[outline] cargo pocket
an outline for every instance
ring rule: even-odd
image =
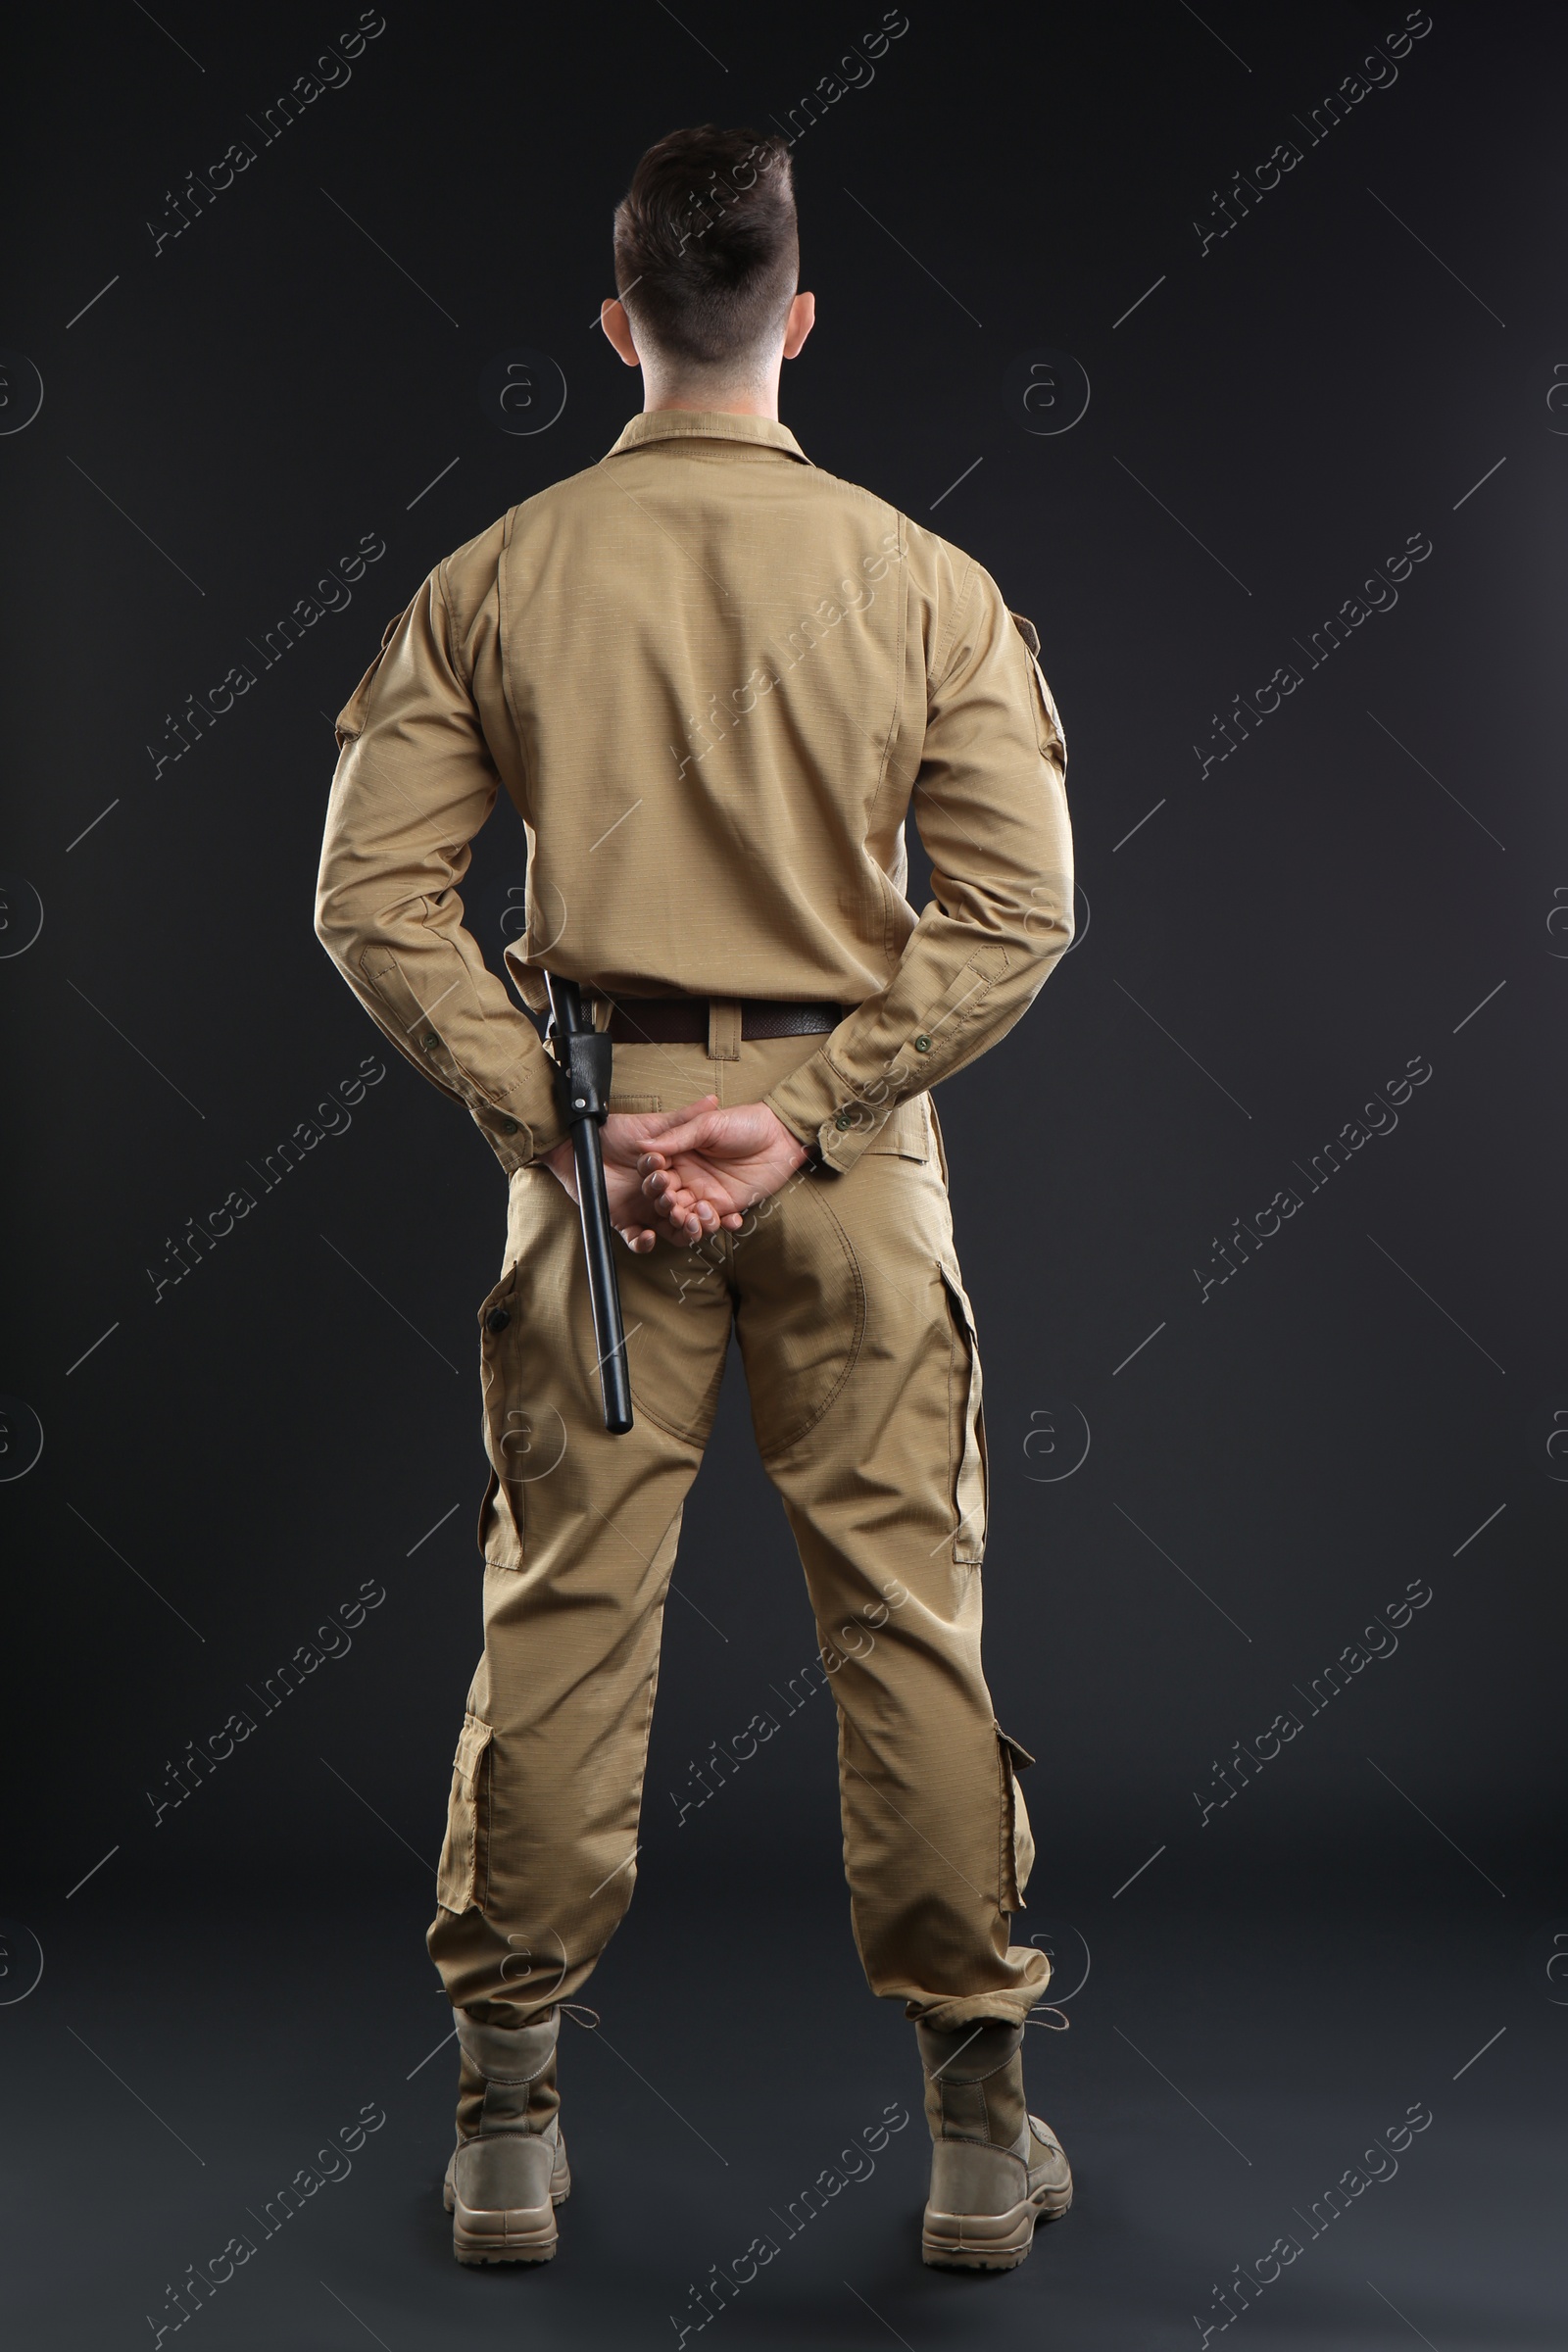
[[[440,1907],[458,1914],[482,1905],[488,1867],[491,1726],[466,1713],[454,1760],[447,1831],[438,1866],[437,1900]]]
[[[997,1725],[1001,1786],[1001,1908],[1005,1914],[1026,1908],[1022,1895],[1033,1866],[1035,1848],[1026,1805],[1016,1775],[1034,1761],[1031,1753]]]
[[[483,1403],[483,1437],[491,1470],[479,1513],[478,1545],[488,1566],[519,1569],[524,1558],[523,1480],[520,1476],[533,1436],[530,1421],[517,1404],[515,1375],[518,1308],[515,1298],[516,1263],[513,1263],[479,1306],[478,1319]]]
[[[954,1274],[944,1265],[940,1268],[953,1327],[953,1348],[950,1373],[950,1478],[956,1525],[953,1556],[956,1563],[979,1565],[984,1557],[988,1501],[988,1469],[982,1409],[982,1383],[975,1327],[968,1298]]]

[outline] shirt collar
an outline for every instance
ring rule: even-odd
[[[790,429],[774,418],[725,412],[701,412],[677,409],[667,409],[638,414],[629,421],[609,453],[612,455],[656,441],[695,437],[736,441],[774,449],[805,464],[810,464]]]

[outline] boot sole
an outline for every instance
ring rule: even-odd
[[[926,2207],[922,2230],[922,2260],[927,2266],[958,2270],[1009,2270],[1019,2266],[1031,2251],[1037,2222],[1049,2223],[1062,2217],[1071,2207],[1072,2194],[1046,2190],[998,2216],[982,2216],[940,2213]]]
[[[481,2267],[508,2263],[540,2264],[553,2259],[559,2247],[559,2233],[552,2219],[536,2225],[534,2214],[520,2211],[504,2216],[484,2214],[469,2216],[473,2221],[506,2222],[506,2232],[475,2234],[465,2228],[463,2216],[454,2216],[453,2249],[456,2260],[465,2267]]]
[[[494,2212],[471,2209],[458,2203],[450,2178],[443,2184],[443,2205],[454,2216],[453,2249],[456,2260],[466,2268],[509,2263],[537,2264],[552,2260],[560,2244],[554,2209],[570,2194],[570,2170],[564,2167],[563,2185],[553,2188],[550,2207]]]

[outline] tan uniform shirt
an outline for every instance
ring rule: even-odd
[[[785,1125],[844,1171],[897,1106],[997,1042],[1022,1013],[1072,938],[1072,857],[1061,730],[1029,624],[1016,622],[985,569],[868,492],[813,467],[782,423],[733,414],[661,411],[634,416],[604,461],[531,498],[435,567],[343,711],[318,882],[317,933],[390,1041],[471,1111],[509,1172],[561,1140],[550,1057],[464,923],[460,890],[476,835],[504,784],[527,834],[527,931],[504,956],[525,1004],[542,1010],[547,968],[604,994],[828,1001],[854,1009],[766,1099]],[[905,821],[912,814],[931,864],[933,901],[917,918],[906,898]]]

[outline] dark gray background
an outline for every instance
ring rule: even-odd
[[[820,319],[781,407],[808,453],[977,554],[1037,627],[1069,742],[1081,938],[1004,1048],[942,1090],[959,1244],[986,1362],[992,1494],[988,1658],[1002,1719],[1039,1755],[1026,1786],[1041,1855],[1020,1930],[1054,1949],[1072,2033],[1029,2045],[1033,2099],[1079,2167],[1079,2208],[1005,2280],[938,2278],[917,2263],[920,2117],[908,2029],[866,1996],[849,1935],[821,1699],[678,1827],[671,1789],[814,1650],[783,1516],[757,1465],[736,1377],[687,1517],[647,1781],[640,1889],[563,2075],[579,2184],[547,2274],[459,2273],[436,2198],[452,2092],[447,2027],[421,1938],[454,1740],[480,1636],[473,1312],[500,1260],[504,1184],[470,1124],[398,1060],[328,1139],[155,1304],[168,1240],[203,1219],[364,1057],[389,1055],[314,941],[310,902],[331,762],[331,725],[389,617],[445,551],[609,446],[641,396],[591,322],[611,286],[609,218],[638,152],[680,122],[768,126],[882,14],[444,10],[393,4],[351,78],[263,149],[258,116],[358,13],[87,6],[51,22],[6,76],[15,175],[1,454],[8,746],[8,2272],[24,2342],[124,2343],[366,2100],[389,2120],[355,2162],[187,2324],[211,2346],[669,2343],[689,2295],[890,2101],[914,2112],[879,2161],[710,2325],[738,2342],[971,2344],[1018,2325],[1120,2348],[1193,2342],[1250,2265],[1375,2134],[1424,2101],[1435,2122],[1236,2324],[1250,2341],[1548,2345],[1568,2325],[1545,2238],[1561,2210],[1562,1192],[1568,849],[1560,809],[1566,383],[1561,16],[1544,8],[1438,8],[1390,85],[1313,145],[1301,122],[1406,13],[1388,7],[913,8],[866,85],[798,137],[804,281]],[[154,776],[167,717],[372,532],[387,553],[175,765]],[[177,1810],[146,1792],[368,1579],[386,1596],[356,1633]],[[549,355],[568,387],[559,419],[531,438],[487,414],[480,379],[519,350]],[[1071,430],[1027,431],[1008,372],[1044,351],[1072,355],[1093,390]],[[1413,533],[1433,552],[1315,670],[1298,649]],[[1315,1716],[1297,1695],[1413,1580],[1432,1597]],[[1315,1194],[1301,1166],[1417,1055],[1414,1099]],[[467,903],[494,960],[521,831],[503,807],[478,846]],[[1200,1812],[1236,1742],[1296,1706],[1301,1734],[1224,1810]],[[1294,661],[1304,681],[1233,756],[1201,772],[1218,714]],[[245,136],[257,162],[155,257],[172,192]],[[1219,1288],[1201,1282],[1236,1220],[1294,1184],[1300,1212]],[[1203,252],[1216,192],[1294,137],[1300,163]]]

